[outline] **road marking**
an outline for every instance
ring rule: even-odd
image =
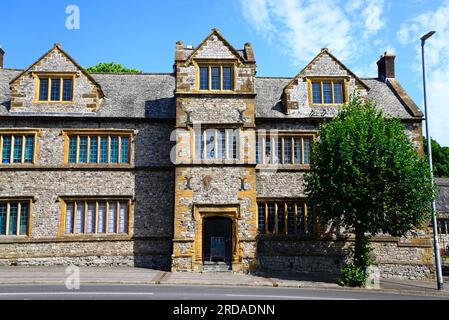
[[[256,295],[246,294],[248,295],[240,294],[228,294],[225,296],[234,297],[248,297],[265,298],[280,299],[278,298],[289,299],[302,299],[323,300],[358,300],[356,299],[336,298],[321,297],[319,296],[315,297],[303,296],[291,296],[271,295]]]
[[[35,295],[154,295],[154,293],[131,292],[34,292],[26,293],[28,292],[22,293],[15,292],[13,293],[0,293],[0,296],[19,296],[24,295],[22,296]]]

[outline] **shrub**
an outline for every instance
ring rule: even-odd
[[[343,286],[358,287],[364,285],[367,279],[367,275],[365,271],[361,268],[356,266],[352,263],[349,263],[342,268],[341,272],[341,276],[339,282],[339,284]]]

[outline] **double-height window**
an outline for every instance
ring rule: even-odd
[[[311,160],[311,149],[314,137],[312,134],[290,134],[286,133],[272,134],[268,133],[258,133],[256,140],[256,160],[258,164],[271,164],[294,165],[309,165]]]
[[[93,235],[97,234],[102,235],[112,235],[129,234],[129,225],[131,210],[131,199],[123,198],[118,199],[64,199],[62,209],[62,226],[64,235]]]
[[[314,235],[316,230],[315,223],[315,218],[313,212],[313,208],[305,202],[300,200],[293,200],[289,201],[279,200],[258,200],[258,229],[260,234],[286,234],[309,235]]]
[[[37,86],[36,90],[37,94],[37,101],[40,102],[65,103],[73,102],[73,100],[74,75],[38,75],[37,80]]]
[[[347,96],[345,92],[345,81],[338,79],[333,80],[319,79],[312,79],[309,83],[309,94],[311,94],[310,101],[312,105],[339,105],[343,104],[347,102]]]
[[[88,164],[92,165],[99,164],[130,164],[131,147],[132,137],[132,132],[66,132],[66,149],[65,162],[69,164]]]
[[[9,199],[4,200],[0,199],[0,236],[28,236],[30,227],[30,215],[31,199],[14,200],[7,200]]]
[[[195,160],[237,160],[239,157],[238,151],[239,147],[239,133],[238,129],[207,129],[205,130],[195,130]]]
[[[234,75],[233,66],[229,65],[199,65],[199,90],[218,91],[229,91],[233,90],[234,84]]]
[[[2,132],[0,130],[0,164],[33,164],[35,160],[36,140],[37,132],[33,131],[26,131],[22,132],[13,130],[15,131]]]

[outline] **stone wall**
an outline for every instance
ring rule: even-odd
[[[169,140],[171,125],[154,123],[64,120],[60,119],[57,124],[53,121],[32,119],[19,122],[21,128],[32,128],[41,129],[38,139],[38,150],[35,164],[26,167],[2,165],[0,172],[0,198],[7,199],[13,197],[33,197],[31,217],[31,233],[28,238],[6,237],[0,239],[0,264],[59,264],[74,263],[82,265],[142,265],[168,269],[172,249],[171,242],[173,235],[173,203],[174,171],[169,156],[172,145]],[[85,236],[67,237],[60,234],[62,213],[61,208],[61,199],[68,197],[98,197],[107,198],[113,196],[131,198],[133,203],[130,224],[130,235]],[[61,130],[67,128],[116,130],[117,129],[128,129],[136,132],[131,155],[131,165],[121,166],[67,166],[63,165],[64,141]],[[15,121],[1,120],[0,129],[16,127]]]
[[[353,244],[353,240],[298,239],[290,238],[279,239],[259,236],[257,254],[261,271],[289,272],[298,273],[327,273],[336,277],[340,274],[340,270],[346,263],[350,248]],[[378,267],[382,278],[427,279],[434,277],[433,253],[431,244],[410,244],[394,238],[385,239],[374,239],[371,243],[373,250],[372,255],[375,261],[374,265]]]

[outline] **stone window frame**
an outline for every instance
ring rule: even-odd
[[[106,238],[130,239],[132,236],[132,220],[134,216],[134,204],[135,200],[133,196],[59,196],[58,200],[60,203],[60,225],[59,227],[58,238],[73,239],[97,238],[101,239]],[[128,204],[126,233],[119,233],[119,212],[120,202],[125,202]],[[83,233],[76,233],[76,220],[77,210],[76,203],[80,202],[84,202],[84,224]],[[66,226],[67,203],[75,203],[73,217],[73,233],[68,234],[65,232]],[[100,202],[106,202],[105,223],[105,233],[98,233],[98,211]],[[95,202],[95,218],[94,233],[87,233],[88,204]],[[116,216],[116,233],[109,233],[109,203],[117,203]]]
[[[137,130],[105,129],[63,129],[61,133],[64,138],[64,152],[63,163],[65,166],[78,167],[96,167],[94,168],[103,167],[131,167],[133,162],[134,139],[137,134]],[[80,137],[84,136],[89,137],[97,136],[98,137],[108,137],[108,155],[107,153],[108,163],[89,163],[90,144],[90,140],[88,137],[87,154],[87,163],[79,163],[78,160],[80,141]],[[121,139],[119,139],[119,144],[118,148],[119,152],[118,159],[118,163],[110,163],[110,155],[111,137],[128,137],[128,163],[120,163],[121,151]],[[70,136],[76,136],[78,140],[77,144],[76,159],[77,163],[70,163],[69,158]],[[98,143],[97,150],[97,159],[100,159],[100,153],[101,143]]]
[[[237,65],[237,61],[229,60],[206,60],[202,61],[195,61],[196,77],[196,90],[201,93],[234,93],[237,81],[237,74],[236,69]],[[212,89],[212,67],[220,67],[220,89]],[[231,68],[231,89],[223,89],[223,68],[227,67]],[[201,89],[200,80],[201,82],[200,68],[208,66],[208,89]]]
[[[36,164],[38,151],[38,139],[41,135],[41,129],[0,129],[0,167],[7,166],[5,167],[18,166],[31,166]],[[20,163],[14,163],[14,136],[22,136],[22,158]],[[10,161],[9,163],[3,163],[3,142],[4,136],[11,136],[12,138],[11,142]],[[28,136],[33,136],[33,150],[32,161],[29,163],[25,162],[25,149],[26,145],[24,138]]]
[[[35,201],[35,197],[24,196],[26,197],[0,197],[0,203],[7,203],[7,209],[6,218],[7,216],[6,225],[6,235],[0,235],[0,241],[6,239],[14,238],[17,239],[27,239],[31,237],[32,231],[32,220],[33,204]],[[17,202],[18,206],[17,231],[15,235],[9,235],[9,223],[10,205]],[[22,212],[21,211],[21,207],[22,203],[28,203],[28,212],[27,231],[26,235],[20,234],[20,225]]]
[[[33,75],[35,83],[34,85],[35,91],[34,98],[32,103],[37,104],[75,104],[75,79],[80,75],[76,72],[32,72],[32,77]],[[60,100],[56,101],[51,100],[51,78],[58,78],[61,80],[60,93]],[[63,80],[68,79],[72,80],[72,89],[71,87],[72,92],[71,97],[73,98],[69,101],[63,101]],[[40,100],[40,78],[49,78],[48,89],[48,93],[47,100]]]
[[[307,199],[301,198],[271,198],[257,197],[257,232],[259,236],[266,237],[291,236],[308,238],[313,237],[317,237],[320,231],[318,219],[313,206],[308,203]],[[293,205],[294,219],[294,229],[293,233],[289,233],[288,214],[288,206]],[[274,204],[274,228],[271,233],[269,229],[269,204]],[[279,233],[279,222],[278,215],[280,207],[283,207],[284,217],[284,224],[283,233]],[[299,206],[302,206],[303,224],[303,233],[298,228]],[[259,207],[264,209],[264,230],[261,232],[259,223],[260,219]],[[310,211],[312,211],[312,219],[313,231],[308,230],[310,221],[308,220]]]
[[[310,169],[310,163],[306,164],[304,158],[304,139],[308,137],[311,141],[311,147],[312,147],[317,138],[317,131],[289,131],[267,130],[256,130],[256,145],[255,149],[256,153],[256,159],[257,167],[276,166],[287,169],[291,169],[306,170]],[[285,149],[285,139],[291,138],[291,163],[284,163]],[[301,163],[295,163],[295,138],[301,138]],[[271,161],[266,161],[266,139],[268,135],[270,139],[272,153],[270,157]],[[281,140],[282,145],[282,157],[281,161],[277,161],[278,157],[277,146]],[[260,164],[258,161],[260,158]]]
[[[341,106],[349,102],[349,77],[329,77],[327,76],[323,77],[317,76],[312,77],[308,77],[306,78],[308,89],[308,100],[309,106]],[[342,86],[343,102],[341,103],[334,103],[334,91],[333,86],[334,82],[341,82]],[[323,83],[326,82],[331,82],[332,88],[332,95],[333,103],[324,103],[324,94]],[[313,98],[313,83],[320,82],[321,84],[321,99],[322,103],[314,103]]]
[[[437,221],[438,229],[438,233],[441,235],[449,235],[449,217],[444,217],[446,218],[440,217],[438,217]]]
[[[217,132],[225,129],[225,145],[226,149],[225,151],[226,155],[224,159],[220,159],[218,156],[218,146],[219,140],[215,138],[215,159],[209,159],[206,157],[207,149],[205,145],[201,159],[197,159],[196,154],[196,145],[197,147],[196,138],[197,128],[191,128],[191,142],[191,159],[192,163],[199,164],[216,164],[214,163],[223,164],[223,163],[230,164],[235,164],[241,162],[242,153],[240,149],[241,145],[241,141],[242,133],[241,127],[237,126],[219,125],[202,125],[201,128],[201,132],[202,142],[205,142],[207,138],[207,130],[215,130],[215,137],[217,137]],[[229,134],[230,130],[236,131],[236,153],[235,158],[230,157],[230,150],[229,146],[231,141],[228,140],[233,136]]]

